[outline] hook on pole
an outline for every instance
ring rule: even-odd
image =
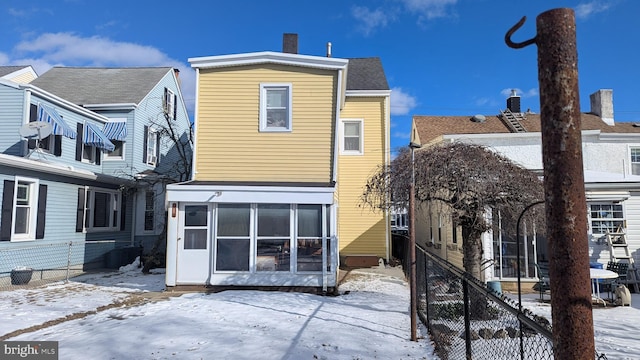
[[[518,43],[511,41],[511,36],[523,25],[526,20],[526,16],[523,16],[521,20],[508,30],[505,36],[505,41],[508,47],[517,49],[525,47],[532,44],[536,44],[536,37],[530,39],[523,42]]]

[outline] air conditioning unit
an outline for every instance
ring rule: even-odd
[[[154,155],[147,155],[147,163],[150,164],[156,164],[157,160],[157,157]]]

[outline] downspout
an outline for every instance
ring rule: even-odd
[[[389,96],[385,97],[385,122],[384,126],[385,132],[384,157],[384,161],[385,173],[387,173],[390,163],[390,97],[390,93]],[[391,240],[390,231],[390,211],[386,209],[385,214],[385,236],[386,240],[385,243],[386,259],[388,264],[390,258],[390,244]],[[390,194],[387,194],[387,200],[391,199],[390,198]]]
[[[22,121],[23,119],[23,124],[26,124],[29,120],[30,103],[31,97],[31,90],[27,89],[25,89],[25,95],[23,101],[23,114]],[[28,154],[28,141],[24,141],[22,146],[23,146],[22,154]]]
[[[340,199],[340,196],[338,180],[338,159],[340,155],[340,138],[339,134],[340,124],[340,112],[342,100],[342,77],[344,72],[341,68],[338,72],[338,82],[336,85],[336,116],[333,135],[333,169],[332,180],[335,185],[335,188],[338,193],[338,200]],[[340,201],[337,202],[331,207],[335,209],[331,212],[336,215],[331,216],[332,224],[335,220],[335,224],[336,262],[335,260],[336,267],[334,270],[337,275],[340,264],[340,257],[338,253],[340,246],[338,243],[341,239],[338,235],[338,208],[340,205]],[[326,285],[326,279],[323,279],[323,289]],[[334,192],[334,199],[336,197]]]
[[[136,186],[136,190],[134,194],[133,193],[132,206],[131,227],[131,231],[130,235],[131,241],[130,246],[135,246],[136,223],[137,213],[138,195],[138,189]],[[126,203],[125,205],[125,210],[126,208]],[[142,261],[142,259],[139,260]]]

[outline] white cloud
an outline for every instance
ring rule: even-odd
[[[606,11],[612,6],[609,1],[594,0],[587,3],[582,3],[576,6],[575,10],[576,18],[581,19],[585,19],[591,16],[591,15]]]
[[[438,18],[445,17],[449,16],[449,7],[455,5],[457,2],[457,0],[401,0],[409,11],[419,14],[421,18],[424,18],[428,20]]]
[[[3,61],[3,54],[0,54],[0,63],[23,65],[32,65],[38,74],[42,74],[53,66],[84,66],[107,67],[139,67],[170,66],[180,70],[181,87],[184,99],[191,114],[193,110],[195,101],[195,73],[188,64],[171,58],[157,48],[128,42],[119,42],[101,36],[83,37],[70,33],[46,33],[35,38],[18,43],[13,50],[19,57]]]
[[[392,89],[390,100],[391,105],[391,115],[407,115],[412,109],[416,107],[417,103],[416,98],[406,93],[399,87],[396,87]]]
[[[390,21],[391,22],[395,20],[395,16],[392,10],[387,11],[380,8],[373,10],[363,6],[352,6],[351,12],[354,18],[359,22],[358,29],[360,31],[366,36],[374,32],[377,28],[386,27]]]

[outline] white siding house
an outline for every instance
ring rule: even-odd
[[[585,186],[589,220],[589,229],[583,241],[588,242],[590,250],[590,261],[606,265],[611,259],[605,233],[618,231],[625,232],[633,260],[640,261],[640,127],[633,123],[614,123],[612,90],[600,90],[591,95],[591,111],[582,115],[582,142]],[[543,167],[540,122],[539,114],[520,112],[518,95],[512,94],[507,103],[507,109],[515,114],[522,127],[521,131],[513,131],[501,115],[471,116],[413,116],[413,140],[424,145],[458,141],[484,145],[509,158],[524,167],[542,174]],[[509,264],[515,257],[515,245],[513,235],[487,233],[484,239],[485,258],[495,264],[486,268],[484,275],[486,279],[496,278],[509,281],[515,279],[515,273]],[[549,259],[545,238],[539,233],[525,239],[527,246],[522,247],[526,258],[524,275],[532,280],[536,278],[535,264]],[[429,221],[421,222],[417,218],[417,233],[425,236],[432,225]],[[442,239],[444,243],[452,243],[452,239]],[[514,104],[518,105],[514,108],[509,108]]]

